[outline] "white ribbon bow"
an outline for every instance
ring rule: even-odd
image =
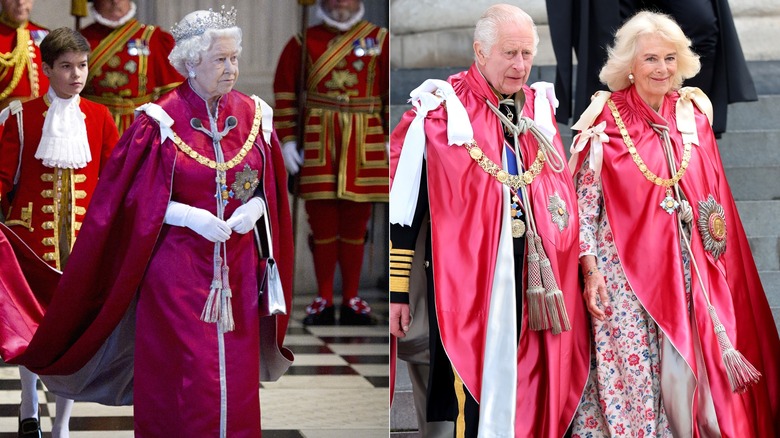
[[[557,131],[555,122],[553,117],[559,103],[555,95],[554,84],[547,82],[537,82],[529,86],[535,91],[534,106],[534,122],[539,129],[547,138],[551,143]]]
[[[603,144],[609,142],[609,137],[605,134],[606,122],[604,121],[598,124],[582,131],[574,137],[570,151],[572,155],[568,165],[573,174],[576,170],[579,153],[582,152],[589,142],[591,143],[589,158],[589,166],[594,172],[596,179],[600,175],[603,161]]]
[[[473,138],[473,131],[470,120],[466,111],[450,84],[441,80],[429,79],[410,93],[411,101],[415,108],[416,115],[410,125],[404,140],[390,194],[390,210],[389,214],[391,223],[406,226],[411,225],[415,213],[421,179],[422,165],[425,153],[426,138],[424,128],[424,121],[429,111],[436,109],[444,102],[446,106],[448,122],[447,126],[448,140],[448,145],[462,145],[469,141]]]
[[[171,128],[174,122],[174,121],[163,108],[156,104],[152,103],[148,103],[136,108],[135,112],[136,118],[139,113],[143,112],[158,122],[160,128],[161,142],[163,142],[167,139],[173,140],[173,132]]]
[[[262,120],[261,125],[264,141],[269,145],[271,145],[271,139],[273,128],[273,109],[264,101],[256,95],[251,96],[255,103],[257,109],[258,106],[261,110],[262,116]]]
[[[679,90],[679,98],[676,103],[675,110],[676,114],[677,126],[682,135],[683,144],[692,143],[690,144],[700,145],[695,119],[693,104],[695,103],[700,110],[706,114],[711,125],[712,121],[712,106],[706,95],[699,89],[695,87],[684,87]]]

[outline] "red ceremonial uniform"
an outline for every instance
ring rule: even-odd
[[[15,192],[10,200],[10,208],[5,211],[6,224],[16,232],[38,256],[44,259],[52,266],[61,269],[61,258],[59,242],[65,238],[71,247],[79,230],[98,179],[98,175],[118,139],[118,135],[110,114],[104,106],[80,99],[80,108],[85,117],[88,138],[92,160],[82,169],[65,169],[46,167],[35,156],[42,134],[48,100],[45,96],[23,104],[22,108],[23,120],[24,145],[20,153],[19,125],[16,117],[12,116],[7,120],[0,145],[0,197],[6,198],[16,185]],[[20,173],[18,184],[13,183],[18,168]],[[62,229],[63,223],[68,228]]]
[[[358,312],[363,312],[350,301],[357,296],[367,223],[371,214],[371,202],[388,202],[388,160],[385,147],[388,115],[389,57],[387,30],[360,19],[350,30],[340,31],[324,24],[308,29],[306,39],[306,67],[304,131],[303,150],[303,162],[299,175],[299,196],[305,200],[313,241],[312,250],[318,286],[318,298],[324,299],[329,307],[333,298],[333,282],[336,264],[340,264],[342,276],[342,304]],[[299,36],[289,41],[281,55],[274,80],[276,129],[282,142],[298,141],[295,127],[299,121],[297,96],[301,66],[301,40]],[[343,307],[341,323],[348,323],[344,316]]]
[[[181,83],[184,78],[169,64],[168,57],[174,45],[173,36],[156,26],[142,24],[134,19],[115,29],[95,22],[80,31],[88,41],[92,50],[87,83],[82,96],[107,106],[113,115],[120,134],[134,121],[134,111],[138,106],[155,100]]]
[[[304,199],[342,199],[361,202],[379,201],[386,202],[388,197],[388,167],[385,149],[388,106],[389,57],[387,30],[361,20],[348,32],[340,32],[323,24],[307,30],[307,70],[304,160],[300,175],[300,196]],[[297,113],[296,86],[300,69],[300,37],[290,40],[281,55],[274,82],[276,128],[282,142],[295,141]]]
[[[48,33],[48,30],[32,22],[27,22],[17,28],[5,22],[0,21],[0,53],[5,61],[0,68],[0,108],[4,108],[12,100],[19,100],[26,101],[45,93],[49,86],[48,78],[42,74],[42,63],[39,44]]]

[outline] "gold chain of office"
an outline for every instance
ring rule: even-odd
[[[616,107],[613,101],[610,98],[607,103],[610,109],[628,150],[634,162],[646,179],[654,184],[668,188],[674,186],[682,178],[686,171],[691,157],[691,143],[685,143],[681,162],[675,175],[671,179],[662,178],[654,174],[647,166],[639,154],[637,153],[636,148]]]
[[[470,156],[485,172],[492,176],[502,184],[506,185],[515,190],[531,184],[536,177],[540,174],[544,166],[545,156],[543,152],[539,149],[535,160],[529,168],[529,169],[520,175],[512,175],[497,164],[488,158],[477,144],[475,140],[463,144]]]
[[[256,110],[251,130],[245,143],[235,157],[228,161],[221,163],[215,161],[200,154],[188,145],[174,132],[173,135],[173,141],[179,149],[199,163],[213,169],[224,172],[238,165],[245,157],[254,143],[255,139],[259,132],[262,118],[262,112]]]

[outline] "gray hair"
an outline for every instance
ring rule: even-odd
[[[637,42],[640,37],[648,35],[657,35],[668,41],[674,45],[677,53],[677,70],[672,79],[673,89],[679,89],[685,79],[695,76],[700,70],[699,56],[694,53],[691,48],[691,43],[677,23],[670,16],[656,12],[642,11],[632,17],[616,32],[614,45],[608,49],[608,58],[599,75],[600,81],[613,91],[621,90],[629,87],[632,83],[627,79],[636,55]]]
[[[474,42],[478,42],[484,55],[489,54],[498,37],[498,31],[501,24],[514,24],[520,26],[530,25],[533,32],[534,43],[533,54],[536,55],[539,39],[537,28],[530,15],[518,7],[506,4],[498,4],[490,7],[485,11],[481,18],[477,21],[474,34]]]
[[[177,42],[168,57],[170,63],[185,79],[188,75],[187,64],[198,65],[202,60],[202,54],[211,48],[214,39],[225,37],[232,38],[236,41],[239,56],[242,50],[242,30],[238,27],[232,27],[223,29],[208,29],[203,34],[194,36]]]

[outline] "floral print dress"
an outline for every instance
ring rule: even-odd
[[[606,316],[604,321],[592,319],[593,342],[589,378],[579,407],[572,424],[572,438],[582,438],[618,436],[637,437],[671,437],[672,433],[663,406],[660,388],[660,342],[663,335],[632,290],[621,264],[603,203],[601,184],[589,167],[587,157],[576,175],[575,183],[578,197],[580,218],[580,256],[596,255],[598,269],[605,277],[609,302],[603,305]],[[683,256],[687,285],[690,277],[688,258]]]

